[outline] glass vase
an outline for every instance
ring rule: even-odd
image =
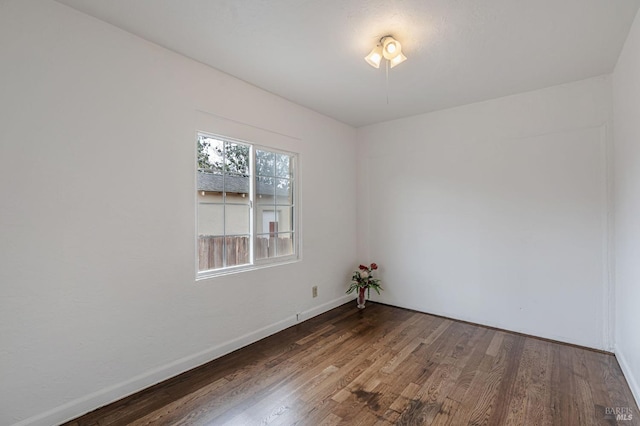
[[[366,288],[362,287],[358,289],[357,306],[360,309],[364,309],[365,307],[365,300],[366,302],[365,294]]]

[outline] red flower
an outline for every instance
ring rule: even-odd
[[[359,269],[362,270],[368,270],[368,267],[364,265],[360,264],[362,265],[359,265]]]
[[[371,270],[377,270],[378,268],[377,264],[376,263],[372,263],[371,266]]]

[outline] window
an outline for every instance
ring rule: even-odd
[[[197,257],[197,272],[199,277],[214,275],[218,273],[297,259],[298,250],[296,225],[297,219],[296,206],[294,197],[296,162],[296,154],[273,150],[237,140],[201,133],[197,134]]]

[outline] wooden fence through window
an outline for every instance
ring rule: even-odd
[[[202,271],[216,269],[223,267],[223,251],[226,243],[226,248],[227,266],[234,266],[248,263],[250,250],[249,243],[249,237],[245,236],[198,236],[198,250],[199,270]],[[260,259],[276,256],[276,253],[280,256],[293,253],[292,238],[264,237],[257,237],[254,247],[254,254],[256,259]]]

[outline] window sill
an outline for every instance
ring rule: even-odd
[[[196,276],[196,282],[203,281],[219,277],[257,270],[296,263],[301,261],[300,256],[292,256],[282,259],[278,259],[277,261],[273,261],[249,265],[243,265],[230,267],[209,271],[198,272]]]

